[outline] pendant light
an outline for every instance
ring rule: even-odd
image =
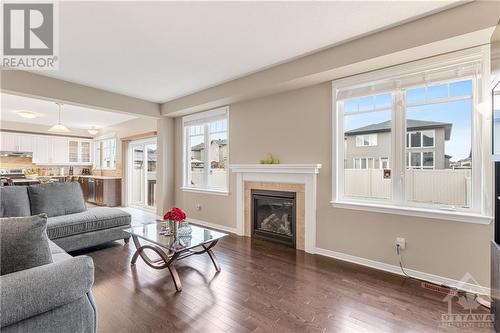
[[[55,103],[57,104],[59,109],[58,112],[59,112],[58,117],[58,123],[51,127],[48,131],[51,132],[67,133],[71,131],[65,126],[61,123],[61,112],[62,104],[60,103]]]

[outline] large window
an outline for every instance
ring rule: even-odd
[[[117,140],[113,136],[113,138],[102,139],[94,140],[94,168],[104,170],[112,170],[116,169],[116,144]]]
[[[465,212],[472,214],[485,215],[484,186],[486,182],[481,163],[474,162],[486,156],[478,142],[483,142],[482,133],[478,124],[486,121],[478,111],[478,106],[484,97],[481,91],[484,51],[476,51],[475,55],[462,59],[457,55],[453,61],[442,58],[413,64],[403,65],[399,67],[340,80],[333,82],[334,104],[336,134],[334,138],[335,152],[334,156],[336,187],[333,192],[333,204],[372,207],[403,208],[415,211]]]
[[[184,184],[183,188],[187,190],[200,190],[218,192],[228,192],[228,108],[222,108],[188,116],[183,118],[184,138]]]

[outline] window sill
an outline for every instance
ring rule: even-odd
[[[229,191],[210,189],[197,188],[189,187],[181,187],[180,189],[185,192],[200,193],[210,194],[214,195],[225,196],[229,196]]]
[[[331,201],[331,205],[336,208],[348,209],[366,211],[383,213],[400,215],[420,217],[443,220],[449,220],[468,223],[481,224],[485,225],[490,224],[494,217],[479,214],[451,211],[446,211],[427,209],[412,207],[401,207],[389,205],[367,203],[347,201]]]

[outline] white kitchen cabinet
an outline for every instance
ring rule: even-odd
[[[34,164],[43,165],[91,165],[92,140],[88,139],[47,135],[28,134],[11,132],[6,132],[0,131],[0,151],[21,152],[32,152],[33,155],[32,160]]]
[[[62,137],[58,137],[54,136],[49,138],[49,164],[64,164],[69,163],[69,157],[68,138]]]
[[[80,158],[79,162],[83,164],[91,164],[91,162],[92,140],[82,140],[80,141],[79,150],[79,158]]]
[[[69,163],[74,164],[80,164],[82,165],[87,164],[87,165],[91,164],[91,140],[72,138],[68,139],[68,148],[69,152],[68,155],[68,159]]]
[[[32,160],[34,164],[49,164],[49,136],[41,135],[39,136],[34,136],[33,151],[33,155]]]
[[[19,133],[17,141],[18,143],[18,151],[25,152],[33,152],[33,147],[34,139],[32,135],[20,134]]]
[[[1,141],[0,146],[2,151],[16,151],[17,146],[16,142],[16,138],[14,133],[5,132],[1,132],[1,136],[0,137]]]
[[[1,132],[0,141],[1,139],[0,146],[0,151],[26,152],[33,152],[33,136],[25,134],[10,132]]]

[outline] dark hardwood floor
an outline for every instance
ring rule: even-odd
[[[118,242],[77,253],[91,255],[95,264],[95,284],[93,290],[98,308],[98,332],[352,332],[494,332],[490,329],[441,327],[441,314],[447,313],[447,304],[442,301],[444,294],[422,288],[419,281],[320,256],[311,255],[272,243],[229,235],[214,249],[223,270],[217,275],[208,256],[195,256],[178,263],[178,271],[183,284],[183,292],[177,293],[168,271],[155,271],[140,260],[134,268],[129,265],[134,251],[133,244],[123,245]]]

